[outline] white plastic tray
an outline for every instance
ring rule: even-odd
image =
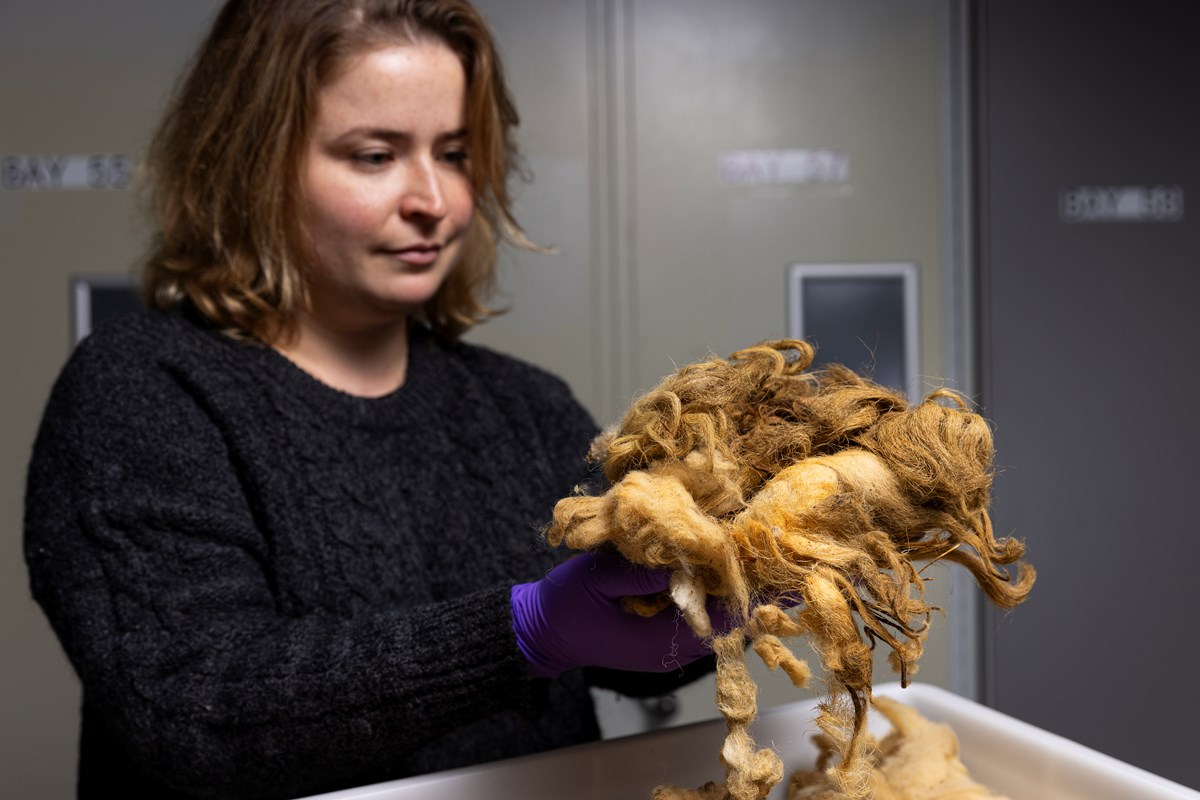
[[[710,780],[724,779],[717,754],[725,732],[723,721],[715,720],[510,760],[320,795],[321,800],[517,800],[573,798],[580,800],[649,800],[652,788],[663,783],[695,788]],[[1200,800],[1199,793],[933,686],[887,684],[874,690],[908,704],[930,720],[948,723],[959,736],[962,758],[975,780],[1015,800]],[[814,733],[815,701],[804,701],[767,710],[751,729],[757,743],[774,747],[784,761],[785,773],[813,766],[816,752],[808,738]],[[770,794],[770,800],[783,800],[786,780]],[[878,712],[871,717],[879,723],[877,733],[887,732],[887,724]]]

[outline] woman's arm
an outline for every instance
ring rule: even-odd
[[[30,467],[26,511],[26,551],[32,586],[82,680],[87,697],[141,765],[166,783],[202,795],[249,796],[298,794],[341,784],[465,723],[505,709],[523,709],[530,701],[530,681],[513,637],[507,586],[490,587],[445,603],[340,616],[324,612],[294,613],[274,581],[272,540],[264,534],[221,431],[180,380],[148,365],[100,363],[84,350],[67,367],[50,400]]]

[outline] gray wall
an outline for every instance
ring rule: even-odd
[[[961,265],[949,257],[947,86],[948,1],[904,0],[480,0],[500,38],[524,118],[522,137],[535,183],[520,190],[519,212],[536,242],[559,247],[558,256],[507,255],[502,282],[514,311],[472,336],[564,374],[601,423],[614,420],[633,395],[682,363],[785,333],[784,271],[789,262],[910,261],[921,271],[922,372],[934,383],[959,377],[962,359],[955,355],[955,279]],[[6,795],[30,798],[69,797],[74,778],[79,688],[46,623],[29,598],[20,542],[23,472],[46,393],[69,350],[68,285],[71,275],[127,273],[144,244],[129,191],[0,191],[0,229],[4,290],[0,295],[0,360],[6,377],[0,412],[0,531],[0,769]],[[13,0],[1,4],[0,154],[128,154],[137,158],[177,70],[201,32],[216,2]],[[755,187],[721,185],[717,157],[727,149],[838,148],[850,157],[849,180],[838,183]],[[920,678],[946,686],[953,681],[947,623],[937,622]],[[687,696],[677,722],[713,715],[710,685]],[[611,733],[642,725],[638,712],[608,704],[604,713]],[[760,676],[769,704],[797,697],[779,676]],[[934,600],[952,608],[948,572],[933,568]]]
[[[1040,3],[1033,0],[986,2],[980,20],[983,289],[985,406],[997,426],[1001,469],[995,496],[997,530],[1024,536],[1040,576],[1028,602],[1012,615],[989,615],[986,697],[1001,710],[1174,780],[1200,788],[1194,716],[1200,702],[1194,667],[1200,656],[1193,613],[1200,540],[1195,511],[1196,454],[1200,449],[1195,307],[1200,290],[1200,69],[1200,18],[1191,6],[1167,2]],[[1060,216],[1060,193],[1075,186],[1175,186],[1185,193],[1184,215],[1177,221],[1069,222]]]

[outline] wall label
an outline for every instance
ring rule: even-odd
[[[1155,185],[1151,186],[1109,186],[1073,187],[1061,190],[1059,198],[1060,220],[1067,222],[1177,222],[1182,220],[1184,212],[1184,193],[1182,187],[1173,185]]]
[[[785,149],[781,150],[745,150],[724,152],[719,155],[718,167],[721,184],[734,186],[746,185],[810,184],[815,183],[846,183],[849,177],[849,157],[845,152],[829,149]]]
[[[0,190],[9,191],[109,190],[126,188],[132,179],[133,161],[129,156],[118,154],[90,154],[86,155],[0,155]]]

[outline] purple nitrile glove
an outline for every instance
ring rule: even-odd
[[[669,572],[632,564],[619,555],[603,552],[587,552],[573,557],[549,572],[543,580],[513,586],[511,593],[514,629],[518,645],[535,677],[554,677],[571,668],[589,666],[644,672],[663,672],[673,670],[711,653],[711,648],[695,635],[674,606],[648,618],[626,611],[621,604],[622,597],[654,594],[668,590]],[[728,629],[727,616],[719,604],[710,600],[708,608],[715,632]]]

